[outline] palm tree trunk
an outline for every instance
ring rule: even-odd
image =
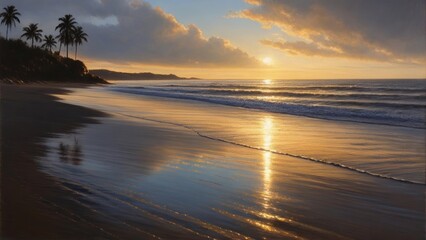
[[[7,24],[6,29],[6,40],[8,40],[8,34],[9,26]]]
[[[34,39],[32,37],[32,42],[31,47],[33,48]]]
[[[61,55],[61,52],[62,42],[60,42],[59,55]]]
[[[66,31],[65,38],[66,52],[66,56],[68,59],[68,48],[69,44],[68,31]]]
[[[76,43],[75,52],[75,61],[77,58],[77,51],[78,45]]]

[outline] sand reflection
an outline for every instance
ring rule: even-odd
[[[73,144],[65,144],[62,142],[59,143],[58,152],[59,158],[62,163],[67,163],[71,162],[74,165],[80,165],[82,161],[83,154],[82,153],[82,148],[77,139],[75,137],[74,140]]]
[[[271,152],[264,151],[263,154],[263,191],[262,195],[263,199],[263,203],[262,203],[265,210],[269,208],[270,208],[271,190],[272,179]],[[273,121],[271,117],[269,116],[265,116],[262,121],[263,127],[263,148],[267,149],[271,149],[272,141]]]

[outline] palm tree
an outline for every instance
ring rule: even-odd
[[[25,27],[23,28],[24,34],[21,35],[21,39],[22,37],[26,37],[26,40],[31,39],[31,47],[34,47],[34,41],[38,42],[42,40],[42,30],[38,28],[38,24],[31,23],[28,27]]]
[[[56,26],[55,30],[59,30],[59,35],[60,35],[59,39],[61,43],[65,45],[67,50],[65,51],[67,52],[66,57],[68,57],[68,46],[73,44],[73,33],[75,30],[75,26],[77,23],[72,15],[68,14],[63,17],[59,18],[60,23]]]
[[[42,48],[48,49],[51,53],[52,51],[52,47],[56,47],[56,43],[57,43],[55,39],[52,35],[44,35],[43,43],[44,42],[42,45]]]
[[[4,8],[4,12],[0,13],[1,22],[0,23],[6,25],[6,39],[8,39],[8,35],[9,29],[12,29],[12,23],[14,27],[15,25],[16,27],[16,22],[20,23],[20,21],[18,17],[19,16],[21,15],[13,5],[11,5]]]
[[[78,26],[73,33],[73,38],[75,46],[75,59],[77,59],[77,50],[79,44],[80,46],[83,42],[87,42],[87,39],[88,35],[84,32],[82,27],[80,26]]]
[[[58,50],[59,54],[60,54],[62,46],[62,44],[65,40],[65,36],[60,34],[54,38],[58,39],[59,43],[60,43],[59,48],[59,52]]]

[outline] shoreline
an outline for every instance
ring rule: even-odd
[[[389,171],[370,171],[362,166],[370,161],[376,162],[377,155],[373,148],[392,152],[392,161],[399,162],[398,151],[403,152],[410,148],[411,154],[406,156],[408,161],[413,161],[413,153],[423,157],[425,153],[415,150],[424,145],[424,131],[419,132],[417,128],[384,124],[373,124],[355,121],[345,121],[263,111],[259,109],[244,108],[183,98],[172,98],[148,95],[127,93],[119,91],[113,91],[92,89],[78,91],[73,95],[66,95],[62,101],[121,115],[138,118],[150,118],[156,120],[191,128],[191,130],[201,130],[201,134],[230,143],[259,150],[267,150],[272,153],[300,158],[314,162],[318,162],[375,177],[404,182],[409,184],[424,185],[424,173],[419,174],[418,170],[411,172],[415,175],[393,175],[392,173],[399,172],[399,168]],[[218,135],[202,134],[212,131],[221,130],[216,128],[203,130],[203,126],[198,123],[222,114],[228,116],[230,123],[238,121],[243,129],[250,131],[250,125],[255,126],[260,123],[260,131],[264,126],[264,118],[271,118],[275,123],[276,127],[287,125],[288,130],[284,130],[283,134],[289,135],[287,141],[276,139],[274,143],[274,148],[269,148],[262,145],[262,139],[249,137],[250,141],[236,141],[232,138]],[[361,160],[362,165],[353,165],[338,158],[346,158],[345,149],[351,151],[359,151],[353,156],[351,161]],[[320,149],[326,149],[339,155],[330,159],[326,154],[319,154]],[[313,145],[317,150],[312,152],[309,148],[299,149],[296,145],[304,145],[306,141]],[[119,107],[119,104],[98,101],[103,98],[127,103]],[[185,115],[190,112],[197,117],[197,121],[185,119]],[[161,114],[168,112],[172,113],[177,112],[176,118]],[[347,135],[358,136],[341,142],[336,139],[345,139]],[[236,135],[236,140],[245,135],[244,131]],[[144,114],[139,114],[139,105],[145,110]],[[306,140],[305,142],[295,139],[298,135]],[[330,149],[330,145],[339,144],[337,148]],[[376,144],[371,149],[366,142]],[[245,121],[240,120],[234,115],[240,115]],[[289,151],[289,149],[297,149],[302,151]],[[286,145],[285,141],[290,142],[290,146]],[[416,159],[416,164],[420,164],[419,159]],[[150,105],[156,106],[152,111]],[[421,170],[425,163],[421,162]],[[173,106],[168,109],[165,105]],[[221,128],[227,128],[224,124]],[[185,109],[182,113],[180,108]],[[157,111],[156,107],[162,109]],[[383,131],[389,134],[382,134]],[[307,123],[307,127],[302,126]],[[264,134],[260,132],[260,137]]]

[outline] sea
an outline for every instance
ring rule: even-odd
[[[426,128],[426,80],[399,79],[395,80],[274,80],[267,79],[263,80],[190,80],[168,81],[117,81],[117,86],[112,86],[110,90],[128,93],[173,98],[195,100],[231,106],[262,110],[263,111],[342,121],[348,121],[409,127],[422,129]]]

